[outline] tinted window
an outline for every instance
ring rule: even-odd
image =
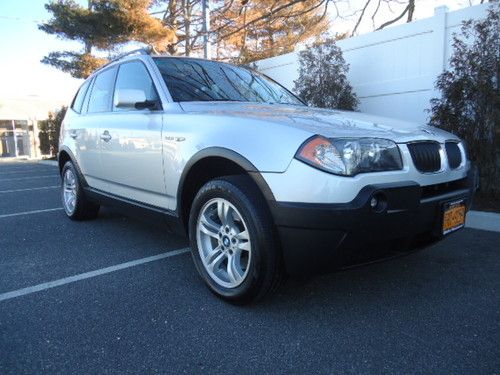
[[[75,112],[81,113],[82,107],[87,90],[91,81],[92,80],[88,80],[83,83],[73,101],[72,108]]]
[[[156,58],[154,59],[171,94],[174,101],[240,101],[274,103],[297,104],[304,104],[286,89],[267,77],[254,71],[241,67],[234,66],[229,64],[212,61],[183,58]]]
[[[106,70],[99,74],[95,77],[94,82],[91,93],[88,106],[88,113],[105,112],[110,110],[111,104],[111,99],[114,81],[115,76],[116,68],[112,68]]]
[[[88,111],[89,98],[92,90],[93,84],[95,80],[95,77],[91,79],[91,80],[88,88],[84,99],[82,109],[82,113],[86,113],[86,111]]]
[[[144,64],[140,62],[131,62],[120,65],[115,87],[115,91],[113,105],[113,110],[129,110],[132,108],[117,108],[118,99],[120,96],[120,91],[127,90],[141,90],[145,95],[145,100],[150,101],[156,101],[159,99],[153,82]]]

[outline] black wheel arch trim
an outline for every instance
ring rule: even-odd
[[[265,181],[260,172],[250,161],[240,154],[232,150],[221,147],[209,147],[199,151],[191,157],[185,166],[180,179],[177,191],[178,202],[177,205],[177,212],[181,213],[181,200],[179,199],[182,195],[184,188],[185,181],[192,167],[198,162],[204,159],[212,157],[220,157],[232,161],[247,172],[258,187],[266,200],[271,201],[275,201],[274,196],[266,181]]]

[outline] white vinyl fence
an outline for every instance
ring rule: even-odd
[[[437,7],[433,17],[338,41],[338,45],[342,50],[345,59],[350,66],[349,80],[360,101],[359,111],[422,123],[427,123],[428,117],[426,109],[430,108],[430,99],[439,95],[434,86],[437,77],[446,67],[452,51],[452,33],[459,32],[462,20],[483,18],[486,14],[488,4],[483,4],[448,13],[446,7]],[[298,51],[283,55],[258,61],[257,65],[259,70],[289,88],[293,90],[294,82],[298,77]]]

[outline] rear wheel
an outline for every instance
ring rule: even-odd
[[[63,167],[62,174],[62,199],[63,207],[68,217],[73,220],[81,220],[92,219],[97,216],[100,206],[88,200],[84,193],[82,186],[75,168],[72,162],[68,160]]]
[[[251,180],[246,176],[230,176],[208,182],[202,187],[194,199],[190,215],[189,227],[192,255],[197,269],[212,292],[231,302],[246,303],[263,296],[274,289],[281,277],[282,269],[280,252],[275,238],[274,227],[265,202]]]

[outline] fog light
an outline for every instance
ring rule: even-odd
[[[378,193],[374,194],[370,200],[370,206],[374,213],[380,213],[385,212],[385,211],[387,207],[387,199],[384,193],[382,192],[376,192]]]

